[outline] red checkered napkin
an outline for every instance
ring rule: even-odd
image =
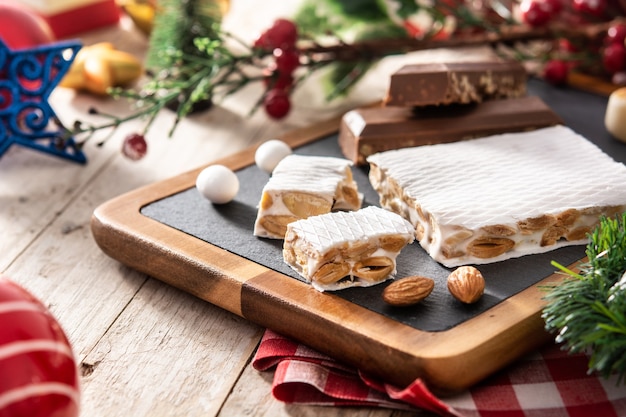
[[[606,380],[587,374],[588,357],[584,355],[569,355],[554,345],[549,345],[456,397],[441,399],[434,396],[419,379],[403,389],[380,382],[307,347],[267,330],[256,353],[253,363],[254,368],[261,371],[276,369],[272,388],[273,395],[279,400],[288,403],[334,406],[365,406],[412,410],[419,409],[431,411],[442,416],[476,417],[626,417],[626,385],[618,386],[616,378]]]

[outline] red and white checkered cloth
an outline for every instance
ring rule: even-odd
[[[276,399],[288,403],[334,406],[365,406],[412,410],[420,409],[430,411],[442,416],[475,417],[626,417],[626,385],[617,385],[617,378],[607,380],[587,373],[588,357],[584,355],[569,355],[554,344],[547,346],[539,351],[520,360],[512,366],[500,372],[460,395],[442,400],[433,395],[421,381],[417,380],[403,390],[368,377],[357,370],[341,364],[329,357],[267,329],[253,361],[253,366],[260,371],[275,369],[272,393]]]

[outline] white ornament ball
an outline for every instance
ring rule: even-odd
[[[196,187],[201,194],[210,201],[215,204],[224,204],[230,202],[236,195],[239,190],[239,180],[235,173],[226,166],[216,164],[209,166],[201,171],[196,180]]]
[[[622,87],[614,91],[609,97],[604,120],[607,131],[614,137],[622,142],[626,142],[626,87]]]
[[[279,162],[285,157],[291,154],[292,152],[291,148],[284,141],[273,139],[265,142],[258,147],[255,153],[255,163],[260,169],[268,173],[271,173]]]

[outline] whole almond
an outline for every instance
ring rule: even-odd
[[[447,286],[450,293],[458,300],[464,303],[470,304],[479,300],[484,293],[485,283],[484,278],[479,270],[472,266],[461,266],[453,271],[447,278]]]
[[[396,280],[387,286],[383,292],[382,296],[384,301],[389,304],[395,306],[409,306],[418,303],[427,297],[432,291],[434,287],[434,281],[433,279],[421,276],[410,276]]]

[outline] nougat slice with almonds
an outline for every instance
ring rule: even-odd
[[[283,257],[286,263],[320,291],[341,289],[356,286],[371,286],[392,278],[396,271],[396,258],[403,248],[414,241],[414,227],[400,216],[387,210],[372,205],[357,211],[328,213],[293,222],[288,225],[283,247]]]
[[[353,178],[351,168],[352,163],[348,160],[342,158],[318,156],[309,156],[292,154],[281,160],[274,170],[269,180],[263,189],[254,228],[254,235],[267,238],[283,239],[288,224],[294,221],[316,215],[328,213],[334,210],[358,210],[361,206],[363,197],[358,191],[357,185]]]
[[[379,195],[381,206],[398,213],[411,221],[416,230],[416,238],[433,259],[448,267],[470,264],[485,264],[531,254],[544,253],[563,246],[588,244],[588,234],[594,230],[602,216],[610,217],[626,211],[626,166],[614,160],[591,142],[567,127],[559,125],[528,132],[508,133],[460,142],[417,147],[379,153],[368,158],[370,182]]]

